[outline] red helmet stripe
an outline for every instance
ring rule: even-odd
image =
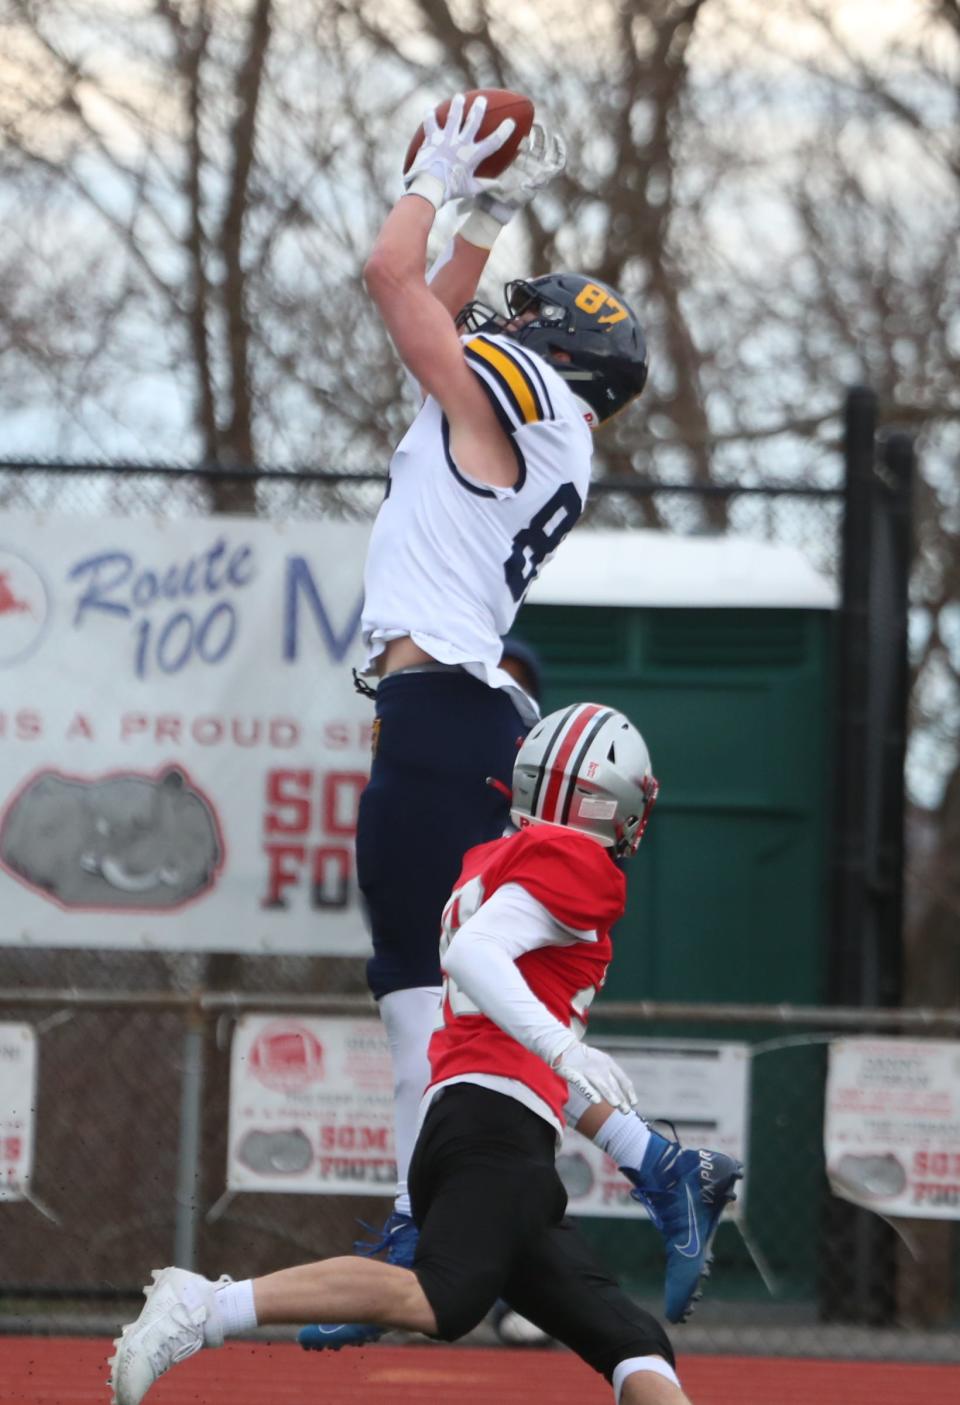
[[[566,736],[562,740],[550,770],[547,791],[540,809],[539,818],[551,822],[559,822],[559,799],[564,776],[564,770],[578,740],[582,735],[590,721],[596,714],[604,709],[599,704],[585,704],[573,718]]]

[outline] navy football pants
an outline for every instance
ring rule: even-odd
[[[356,845],[358,882],[367,907],[375,953],[367,965],[368,984],[375,998],[401,989],[441,985],[438,948],[442,913],[469,847],[500,837],[510,816],[507,797],[486,783],[493,776],[509,789],[518,746],[527,729],[509,696],[459,670],[445,672],[393,673],[381,680],[376,693],[377,730],[370,780],[360,799]]]

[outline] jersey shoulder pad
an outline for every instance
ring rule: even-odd
[[[556,419],[555,399],[556,391],[551,394],[549,382],[553,372],[539,357],[505,337],[478,333],[465,343],[465,355],[468,364],[477,375],[505,429],[512,433],[523,426]]]
[[[608,851],[588,837],[558,826],[530,826],[510,839],[502,854],[497,883],[517,882],[545,907],[562,925],[581,931],[609,928],[622,916],[625,904],[625,883],[623,875],[613,862]]]

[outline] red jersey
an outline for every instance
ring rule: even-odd
[[[625,879],[603,846],[574,830],[551,826],[530,826],[511,836],[477,846],[467,852],[458,882],[443,913],[440,959],[457,931],[503,884],[519,884],[562,925],[586,936],[567,945],[539,947],[519,957],[516,963],[528,986],[551,1014],[582,1036],[591,1002],[603,983],[612,952],[610,929],[623,914],[625,902]],[[521,1081],[561,1119],[568,1086],[540,1057],[526,1049],[485,1015],[447,978],[444,983],[439,1025],[430,1041],[431,1086],[471,1074],[495,1075]]]

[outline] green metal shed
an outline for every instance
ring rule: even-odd
[[[816,1002],[824,998],[828,865],[827,842],[832,802],[829,771],[831,728],[830,639],[837,590],[794,548],[731,537],[676,537],[654,531],[595,531],[584,528],[572,535],[532,588],[514,630],[538,650],[544,664],[544,711],[587,697],[620,707],[644,732],[662,788],[652,822],[630,873],[630,900],[606,994],[619,999]]]

